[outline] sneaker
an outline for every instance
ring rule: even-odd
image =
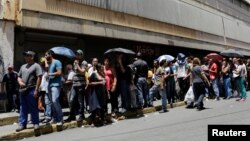
[[[63,121],[68,122],[70,122],[77,119],[74,117],[74,118],[70,116],[65,120]]]
[[[213,100],[215,101],[219,101],[220,99],[221,98],[217,97]]]
[[[34,130],[35,136],[40,136],[41,135],[39,125],[38,124],[34,124]]]
[[[51,119],[45,118],[46,119],[42,122],[44,123],[48,123],[52,120]]]
[[[238,101],[243,102],[247,99],[243,98]]]
[[[124,108],[119,112],[124,113],[128,111]]]
[[[19,132],[27,128],[26,127],[26,126],[19,125],[19,126],[16,130],[16,132]]]
[[[55,119],[52,119],[50,122],[50,124],[55,124],[56,123]]]
[[[202,100],[206,101],[209,101],[208,97],[206,97]]]
[[[240,99],[236,99],[236,101],[239,101],[243,98],[238,98]]]
[[[64,124],[61,122],[57,122],[56,125],[58,126],[62,126]]]
[[[62,131],[63,129],[63,123],[62,122],[58,122],[56,123],[57,131]]]
[[[80,117],[76,120],[78,121],[82,121],[86,118],[83,116],[78,116]]]
[[[35,130],[39,129],[39,125],[38,124],[34,124],[34,130]]]
[[[159,111],[159,113],[165,113],[169,111],[167,110],[163,110]]]

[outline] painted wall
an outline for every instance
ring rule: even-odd
[[[6,21],[0,20],[0,81],[2,80],[2,76],[6,71],[7,67],[9,64],[13,64],[14,54],[14,23],[10,21]]]

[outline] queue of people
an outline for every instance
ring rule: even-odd
[[[141,53],[137,53],[134,61],[130,61],[129,57],[123,53],[119,53],[115,55],[115,59],[105,58],[103,64],[99,63],[98,58],[93,58],[90,65],[84,58],[84,52],[77,49],[73,64],[66,64],[67,75],[63,76],[62,66],[62,61],[54,58],[54,52],[50,50],[44,54],[46,55],[40,59],[40,65],[34,61],[35,53],[32,51],[23,52],[24,58],[26,63],[21,67],[19,73],[14,73],[12,65],[8,69],[9,71],[4,78],[3,82],[6,82],[7,94],[11,96],[16,95],[20,97],[20,107],[19,126],[16,130],[18,132],[27,128],[27,124],[28,114],[30,113],[34,130],[39,130],[38,97],[43,97],[44,114],[45,116],[44,123],[55,123],[59,127],[63,125],[63,122],[69,122],[74,120],[81,121],[85,119],[85,113],[89,111],[91,120],[94,121],[97,116],[101,118],[101,125],[105,124],[105,118],[108,113],[108,103],[111,102],[111,115],[114,119],[117,113],[122,113],[133,110],[153,107],[155,98],[161,96],[162,109],[161,113],[168,112],[167,103],[172,107],[175,102],[184,100],[185,95],[190,87],[193,89],[195,100],[193,105],[199,111],[205,108],[202,100],[214,98],[218,102],[223,94],[226,99],[231,99],[236,91],[238,97],[237,101],[244,102],[246,99],[246,89],[249,83],[250,60],[245,64],[241,58],[223,58],[223,60],[219,60],[204,58],[201,62],[199,58],[187,57],[181,53],[178,54],[175,60],[169,61],[165,59],[161,60],[153,60],[154,68],[150,70],[148,64],[143,58]],[[67,119],[63,120],[62,106],[59,100],[62,88],[66,93],[70,111]],[[13,97],[9,98],[9,111],[14,108],[19,109],[13,102]],[[149,75],[151,71],[152,77]]]

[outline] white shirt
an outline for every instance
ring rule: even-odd
[[[186,76],[186,64],[181,65],[177,64],[177,78],[187,77]]]
[[[74,71],[70,71],[68,75],[67,80],[72,80],[74,75],[75,75],[75,72]]]
[[[41,91],[46,91],[47,94],[48,92],[48,81],[47,77],[48,73],[46,72],[45,71],[42,77],[40,88]]]

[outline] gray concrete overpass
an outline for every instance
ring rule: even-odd
[[[113,39],[118,39],[170,46],[173,48],[183,47],[193,49],[197,49],[218,52],[228,48],[234,48],[238,49],[245,55],[250,56],[250,10],[248,0],[155,0],[1,0],[1,13],[0,17],[1,21],[1,36],[9,34],[7,41],[8,45],[6,46],[0,43],[2,52],[8,51],[10,55],[15,56],[15,60],[20,60],[19,53],[26,49],[32,49],[32,46],[36,46],[35,51],[40,46],[44,46],[43,41],[48,40],[44,36],[48,35],[52,38],[58,38],[58,42],[53,42],[53,46],[59,42],[76,43],[75,48],[83,47],[85,45],[84,40],[72,35],[83,35],[99,37],[107,37]],[[45,35],[41,34],[41,31],[46,31]],[[34,40],[42,44],[34,44]],[[27,29],[32,29],[32,32],[27,32]],[[59,37],[58,33],[62,33],[64,35]],[[4,30],[6,27],[10,28],[8,31]],[[20,29],[13,32],[16,28]],[[4,58],[8,57],[4,54]],[[12,62],[12,60],[4,62]],[[53,35],[55,32],[58,35]]]

